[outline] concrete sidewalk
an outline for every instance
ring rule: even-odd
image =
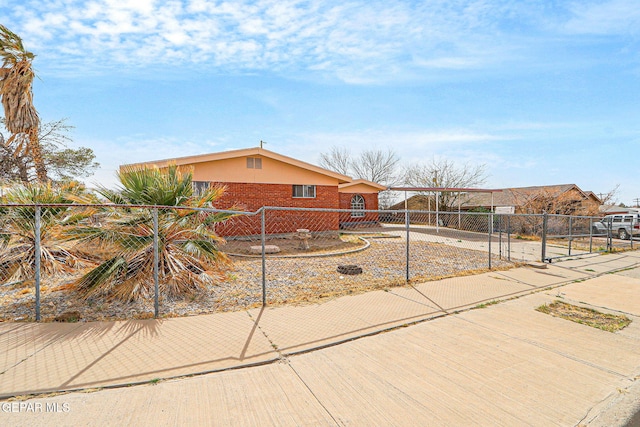
[[[640,252],[629,252],[568,260],[540,269],[530,267],[446,280],[341,298],[319,305],[274,308],[173,319],[73,324],[0,324],[0,394],[4,396],[120,385],[270,362],[277,363],[130,388],[67,394],[45,399],[32,399],[25,402],[42,405],[42,411],[0,404],[0,424],[7,425],[84,424],[89,420],[111,424],[328,425],[570,425],[602,419],[607,410],[640,374],[640,268]],[[533,308],[557,298],[607,311],[623,311],[635,321],[616,335],[536,312]],[[485,308],[448,315],[479,304],[566,284]],[[418,321],[416,325],[354,341],[354,338]],[[62,412],[46,411],[46,405],[56,403]],[[312,352],[307,351],[344,341],[351,341]]]

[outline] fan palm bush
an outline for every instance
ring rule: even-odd
[[[142,205],[158,206],[158,265],[160,294],[174,297],[187,295],[206,288],[208,284],[222,281],[230,264],[228,257],[219,250],[219,245],[225,241],[215,234],[215,224],[225,220],[232,215],[225,213],[216,213],[191,208],[213,208],[213,202],[223,194],[223,187],[213,187],[201,194],[194,194],[192,186],[192,174],[175,166],[170,166],[164,169],[144,168],[120,171],[117,176],[121,185],[115,191],[101,187],[96,191],[110,203],[124,206],[114,206],[90,213],[93,218],[99,218],[99,224],[88,224],[68,229],[65,237],[82,242],[107,255],[104,260],[76,281],[75,285],[88,298],[97,295],[107,295],[120,300],[129,301],[150,296],[154,289],[154,228],[153,209]],[[76,201],[83,202],[80,196]]]
[[[36,239],[36,208],[32,205],[63,204],[70,204],[70,198],[85,193],[84,187],[75,183],[68,183],[58,187],[48,183],[18,184],[11,188],[0,202],[5,205],[0,208],[0,283],[16,282],[33,283],[35,275],[36,255],[35,245]],[[73,227],[81,217],[69,206],[40,206],[40,245],[41,271],[44,276],[52,276],[71,272],[73,266],[82,264],[83,260],[74,254],[69,244],[61,239],[61,230],[67,227]]]

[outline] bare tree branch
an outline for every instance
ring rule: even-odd
[[[400,159],[396,153],[390,149],[386,151],[375,149],[362,151],[355,159],[345,147],[332,146],[330,152],[320,154],[320,166],[355,178],[364,179],[384,185],[391,186],[398,182],[397,172],[399,167]]]
[[[329,153],[320,153],[320,166],[344,175],[351,175],[351,167],[352,159],[349,150],[341,147],[333,146]]]
[[[476,187],[485,183],[487,178],[486,171],[486,165],[471,165],[467,163],[458,168],[453,161],[445,159],[436,160],[435,157],[429,164],[415,164],[406,168],[404,172],[404,184],[413,187],[444,187],[455,188]],[[440,195],[440,210],[447,210],[452,208],[457,196],[456,193],[448,192],[442,192]]]
[[[373,149],[363,151],[357,159],[353,161],[351,167],[356,177],[389,186],[394,185],[397,180],[397,171],[400,160],[398,156],[393,150],[389,149],[385,152],[381,150]]]
[[[67,124],[65,119],[54,121],[40,125],[38,138],[48,175],[55,180],[63,181],[79,177],[90,176],[100,164],[94,162],[95,156],[91,149],[83,147],[76,149],[66,147],[73,140],[66,134],[74,127]],[[0,145],[0,181],[12,181],[33,182],[37,177],[35,167],[32,156],[28,149],[29,137],[26,133],[12,134],[7,141],[0,132],[0,142],[4,142]],[[4,123],[4,119],[0,119],[0,123]]]

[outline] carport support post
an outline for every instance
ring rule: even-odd
[[[261,257],[262,279],[262,305],[265,306],[266,304],[266,250],[265,246],[266,234],[266,230],[265,221],[266,223],[265,207],[262,207],[261,214]]]
[[[159,235],[158,226],[158,208],[154,208],[152,212],[153,218],[153,268],[154,290],[154,317],[157,318],[159,314],[159,252],[158,233]]]
[[[405,217],[406,239],[406,260],[405,258],[406,264],[406,282],[408,283],[410,279],[410,261],[409,263],[410,251],[409,240],[410,232],[409,215],[409,211],[405,209]]]
[[[35,211],[35,227],[34,231],[35,247],[35,297],[36,321],[41,321],[40,306],[41,305],[40,298],[40,294],[41,276],[40,272],[41,266],[41,210],[40,206],[36,206]]]
[[[548,215],[545,211],[543,214],[542,235],[541,256],[541,262],[545,263],[546,255],[546,247],[547,229]]]

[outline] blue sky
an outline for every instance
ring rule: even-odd
[[[102,168],[86,182],[113,185],[118,164],[257,146],[261,139],[268,142],[265,148],[314,163],[333,145],[349,147],[354,154],[369,148],[394,149],[406,164],[445,158],[463,164],[486,164],[489,176],[485,188],[574,183],[586,191],[607,192],[619,185],[618,200],[630,205],[640,194],[638,163],[640,155],[640,7],[636,0],[580,1],[528,0],[323,1],[267,0],[263,1],[143,0],[0,0],[0,21],[23,38],[26,48],[37,55],[34,65],[39,77],[34,88],[34,102],[44,122],[67,117],[76,146],[92,147]]]

